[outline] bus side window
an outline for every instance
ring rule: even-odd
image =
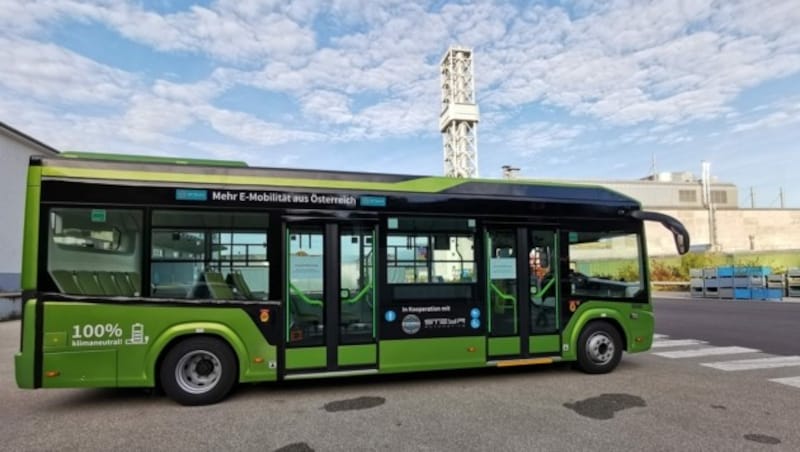
[[[142,215],[140,210],[126,209],[52,208],[49,215],[47,258],[47,272],[59,292],[75,295],[138,296],[141,292],[139,272],[141,267]],[[127,275],[122,282],[118,274]]]
[[[233,300],[238,299],[268,299],[270,265],[267,256],[268,236],[268,215],[260,213],[181,210],[154,210],[152,220],[150,264],[151,296],[160,298]]]

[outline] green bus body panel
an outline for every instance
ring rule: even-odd
[[[388,373],[412,371],[435,370],[481,367],[486,366],[486,341],[485,336],[473,336],[471,337],[436,338],[396,340],[385,340],[380,342],[380,373]]]
[[[327,350],[325,346],[319,347],[287,348],[285,351],[285,365],[286,369],[301,369],[322,368],[326,367],[327,361]]]
[[[595,320],[606,320],[616,324],[622,329],[627,353],[635,353],[650,350],[654,328],[654,318],[651,304],[645,304],[618,302],[589,301],[581,304],[566,326],[562,334],[562,342],[563,346],[562,355],[563,360],[577,360],[577,352],[576,348],[580,334],[588,322]],[[640,342],[635,341],[637,337],[641,338]]]
[[[37,286],[38,247],[39,233],[39,215],[41,192],[41,176],[42,168],[38,166],[31,166],[28,170],[27,190],[26,195],[24,228],[23,233],[22,265],[21,276],[21,286],[22,290],[35,290]]]
[[[118,350],[102,349],[104,350],[86,350],[67,352],[45,353],[43,364],[46,373],[48,369],[58,369],[59,375],[53,378],[44,377],[42,381],[42,387],[47,388],[92,387],[118,387],[117,372]]]
[[[561,349],[560,336],[556,333],[551,335],[547,335],[529,336],[529,347],[530,353],[550,353],[561,354]]]
[[[36,317],[35,312],[38,301],[34,299],[23,301],[22,339],[21,352],[15,353],[15,375],[16,383],[19,388],[28,389],[34,388],[34,359],[35,337],[35,321]]]
[[[377,360],[377,346],[374,344],[365,344],[363,345],[351,345],[339,346],[337,351],[338,355],[338,366],[346,366],[365,365],[376,364]]]
[[[249,316],[239,308],[189,306],[185,307],[127,304],[108,304],[59,301],[44,304],[44,331],[43,386],[51,387],[114,385],[124,387],[154,386],[157,376],[156,364],[160,355],[172,341],[183,336],[199,334],[218,336],[229,344],[238,357],[240,382],[273,381],[277,379],[277,348],[268,344]],[[29,330],[33,331],[33,325],[26,325],[22,357],[18,357],[17,379],[28,381],[19,374],[33,373],[32,356],[33,346],[27,348]],[[85,364],[96,359],[98,368],[86,375]],[[59,372],[61,376],[50,378],[46,376],[49,371]],[[26,309],[34,318],[30,302]],[[261,363],[255,363],[254,358],[262,358]]]
[[[307,179],[235,175],[231,174],[220,175],[168,172],[84,168],[76,168],[52,166],[44,166],[41,174],[46,177],[59,177],[79,179],[91,179],[117,181],[130,180],[152,182],[191,183],[221,185],[249,185],[260,186],[318,188],[374,190],[379,191],[393,191],[423,193],[435,193],[465,183],[464,179],[437,177],[422,177],[400,182],[374,182],[364,181]]]
[[[520,355],[520,336],[513,336],[511,337],[490,337],[488,340],[488,356],[499,356]]]

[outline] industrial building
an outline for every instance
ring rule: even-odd
[[[633,181],[598,181],[594,182],[639,200],[645,208],[670,215],[681,221],[690,232],[693,250],[726,253],[741,253],[800,249],[800,209],[740,208],[738,188],[733,184],[717,182],[706,175],[707,182],[689,172],[660,173]],[[648,253],[654,256],[675,254],[672,237],[661,228],[648,226]]]

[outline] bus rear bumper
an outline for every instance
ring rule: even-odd
[[[33,361],[32,357],[20,352],[15,354],[14,360],[15,370],[15,377],[17,386],[22,389],[35,389],[33,374]]]

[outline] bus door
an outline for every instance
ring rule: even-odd
[[[375,225],[366,223],[304,222],[286,222],[285,235],[285,290],[286,312],[284,368],[287,373],[327,372],[375,368],[377,364],[375,308],[376,292],[375,282],[376,242]]]
[[[485,243],[487,247],[487,283],[486,292],[488,319],[488,354],[490,359],[521,358],[539,355],[550,355],[560,352],[560,341],[558,333],[560,326],[558,267],[557,233],[555,229],[533,228],[510,226],[487,227],[485,234]]]

